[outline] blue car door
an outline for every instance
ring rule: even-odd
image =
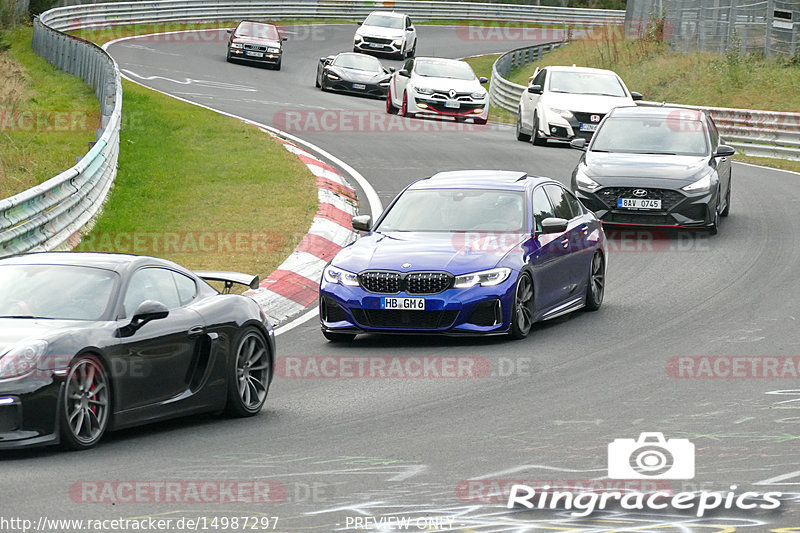
[[[533,244],[535,250],[531,253],[529,261],[533,269],[534,276],[535,306],[538,313],[542,311],[546,312],[566,299],[573,281],[569,271],[565,266],[569,258],[567,254],[569,243],[566,233],[553,233],[545,234],[541,232],[541,223],[543,219],[555,217],[554,209],[542,185],[533,190],[534,235]]]

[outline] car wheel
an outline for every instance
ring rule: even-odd
[[[101,361],[95,356],[79,356],[71,363],[66,382],[62,388],[63,394],[61,404],[59,425],[62,446],[74,450],[89,449],[98,442],[108,427],[110,412],[110,382]]]
[[[729,182],[728,189],[726,193],[725,207],[720,214],[722,217],[726,217],[729,215],[731,202],[731,189],[732,185],[729,177]]]
[[[529,142],[531,138],[531,136],[522,132],[521,117],[521,110],[516,121],[516,138],[518,141]]]
[[[280,71],[281,69],[281,60],[280,60],[275,64],[274,69],[275,70]]]
[[[330,332],[332,331],[322,330],[323,336],[328,340],[332,342],[350,342],[354,340],[357,334]]]
[[[488,120],[488,119],[479,118],[475,118],[474,121],[475,124],[479,125],[483,125],[487,124]]]
[[[529,333],[533,324],[533,299],[534,293],[532,279],[529,273],[525,272],[520,274],[515,292],[514,304],[512,312],[510,334],[512,338],[517,339],[525,338]]]
[[[407,55],[408,58],[412,58],[415,57],[416,51],[416,45],[417,43],[415,39],[413,46]]]
[[[585,309],[589,311],[595,311],[599,309],[602,303],[604,295],[605,277],[605,262],[603,256],[600,252],[596,252],[593,257],[590,266],[590,270],[586,296],[586,300]]]
[[[546,145],[546,139],[541,138],[539,135],[539,125],[538,118],[535,114],[534,116],[533,129],[531,137],[533,145]]]
[[[226,56],[226,61],[230,63],[232,62],[232,59],[230,54],[229,52]]]
[[[416,114],[412,113],[409,113],[407,109],[408,109],[408,101],[407,94],[405,91],[403,95],[402,106],[402,115],[409,118],[414,118]]]
[[[319,75],[318,74],[315,78],[315,87],[317,88],[321,88],[320,79]]]
[[[389,114],[397,114],[398,110],[399,109],[393,105],[392,100],[391,89],[388,89],[387,93],[386,102],[386,112]]]
[[[710,235],[717,235],[719,228],[720,214],[718,208],[718,204],[715,208],[712,222],[707,228]]]
[[[266,399],[271,378],[272,364],[268,346],[263,334],[254,327],[248,327],[241,331],[233,346],[227,370],[228,394],[227,398],[226,411],[230,416],[239,417],[253,416],[260,411]]]

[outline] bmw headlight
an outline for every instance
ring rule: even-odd
[[[418,87],[414,86],[413,89],[419,94],[426,95],[430,95],[434,93],[433,89],[425,87]]]
[[[280,48],[270,47],[267,49],[268,53],[272,53],[274,54],[279,53],[281,52]]]
[[[230,46],[230,48],[235,49],[243,49],[244,47],[242,43],[231,43]]]
[[[580,169],[577,169],[575,177],[577,186],[581,189],[591,192],[599,188],[601,184],[599,184],[586,175],[584,171]]]
[[[8,378],[20,376],[30,373],[35,369],[40,359],[46,352],[48,344],[45,340],[33,340],[17,345],[0,358],[0,378]]]
[[[698,180],[682,188],[682,190],[689,192],[705,191],[711,189],[712,185],[712,179],[713,171],[708,173]]]
[[[484,99],[487,95],[486,91],[475,91],[477,92],[473,92],[470,96],[472,98],[476,100],[480,100]]]
[[[466,274],[455,277],[454,288],[462,289],[469,288],[479,284],[484,287],[498,285],[508,279],[512,269],[505,267],[501,267],[492,269]]]
[[[335,283],[347,286],[358,286],[359,284],[357,274],[330,265],[325,268],[323,275],[324,280],[329,283]]]
[[[549,108],[551,112],[560,116],[563,118],[568,119],[574,118],[574,117],[571,111],[563,109],[550,107],[551,108]]]

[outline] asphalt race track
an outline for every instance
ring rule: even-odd
[[[721,511],[699,520],[694,514],[625,511],[618,508],[586,518],[574,518],[564,511],[506,511],[504,497],[487,497],[486,488],[513,480],[538,481],[607,479],[607,445],[616,439],[637,437],[643,430],[691,440],[697,449],[694,481],[669,481],[674,492],[698,490],[795,492],[800,480],[800,386],[798,378],[685,378],[667,370],[670,359],[682,356],[800,356],[800,242],[796,228],[800,196],[799,175],[735,163],[731,216],[723,220],[719,235],[673,234],[654,240],[639,240],[627,232],[612,238],[604,306],[597,313],[579,313],[537,326],[526,340],[361,336],[348,346],[327,343],[313,319],[277,337],[280,357],[468,357],[491,364],[491,375],[475,378],[276,378],[264,411],[254,419],[229,420],[212,416],[180,420],[108,435],[97,449],[80,454],[45,451],[5,453],[1,462],[4,506],[20,517],[80,518],[278,516],[277,531],[355,530],[355,517],[445,518],[452,531],[539,531],[546,527],[586,531],[639,530],[724,531],[765,531],[800,524],[800,508],[786,500],[778,511]],[[289,131],[344,160],[370,180],[385,206],[407,183],[438,171],[471,168],[521,170],[566,182],[580,154],[567,147],[516,142],[511,126],[492,124],[482,127],[429,120],[387,119],[382,101],[325,93],[313,86],[318,58],[351,48],[353,26],[293,27],[281,71],[225,63],[224,35],[210,42],[147,37],[115,43],[109,49],[127,77],[166,93]],[[90,503],[83,482],[106,481],[265,481],[274,482],[273,503]],[[527,43],[473,40],[453,28],[420,26],[418,54],[456,57],[507,50]],[[630,487],[649,489],[650,480]]]

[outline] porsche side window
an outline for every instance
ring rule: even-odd
[[[160,268],[144,268],[134,273],[128,285],[123,303],[125,314],[128,318],[132,317],[139,305],[146,300],[153,300],[162,303],[169,309],[175,309],[181,305],[177,287],[173,276],[172,271]]]
[[[570,220],[575,217],[578,213],[573,213],[572,209],[564,190],[559,185],[545,185],[544,188],[551,202],[554,209],[553,212],[557,218],[561,218],[566,220]]]
[[[173,272],[173,275],[178,292],[180,303],[181,306],[186,305],[194,299],[197,293],[197,288],[194,280],[184,275],[177,272]]]
[[[553,209],[543,187],[539,187],[533,191],[533,207],[536,231],[541,231],[542,227],[541,222],[546,218],[550,218],[554,217]]]

